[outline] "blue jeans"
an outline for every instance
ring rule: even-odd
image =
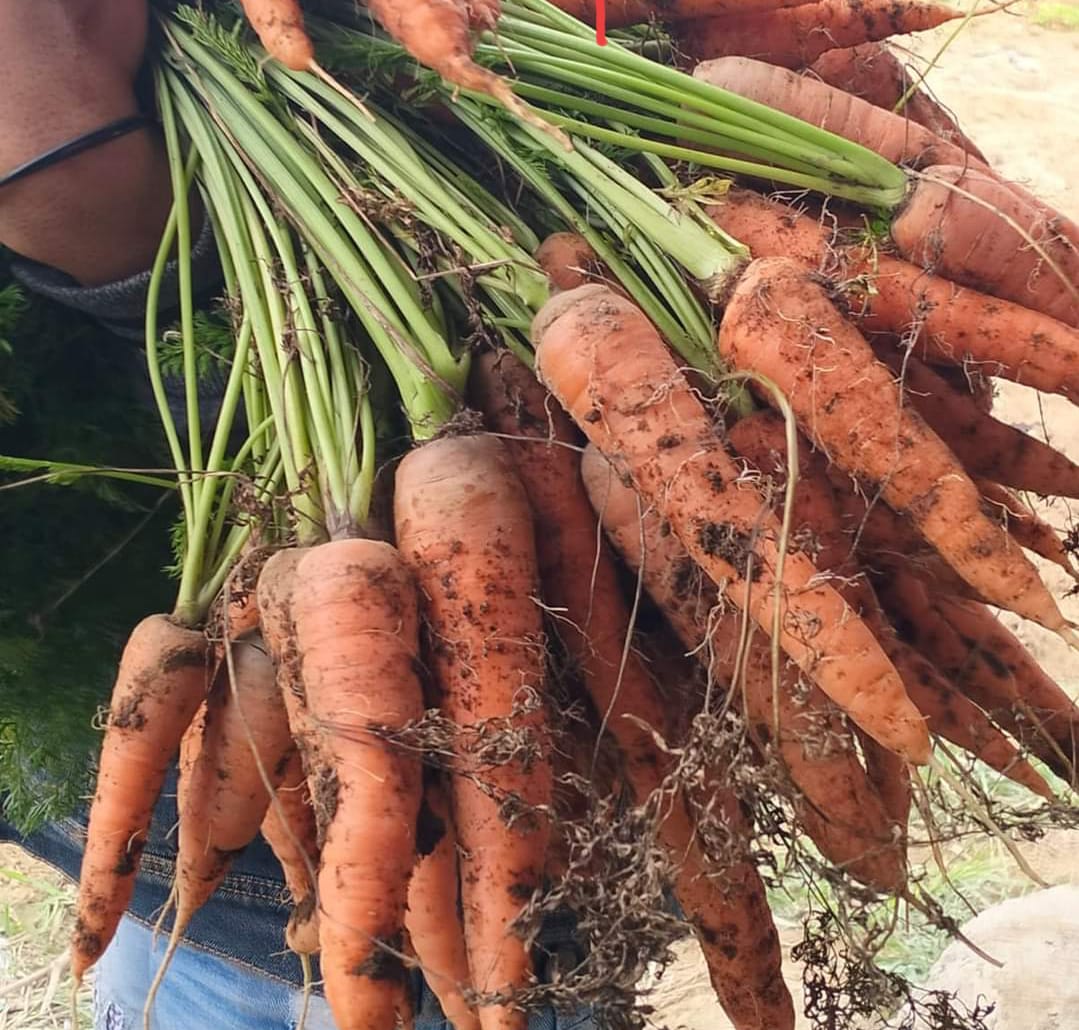
[[[156,1000],[151,1019],[155,1030],[296,1030],[303,1004],[302,993],[292,984],[193,945],[182,945],[175,955]],[[94,1030],[141,1030],[143,1005],[151,982],[159,966],[166,943],[163,933],[155,943],[149,926],[125,916],[114,941],[98,965],[95,983]],[[417,976],[413,983],[416,996],[416,1030],[451,1030],[432,994]],[[530,1017],[529,1030],[595,1030],[590,1014],[578,1012],[567,1016],[546,1009]],[[311,994],[305,1024],[306,1030],[334,1030],[335,1025],[324,997]]]

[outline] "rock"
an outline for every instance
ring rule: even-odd
[[[959,940],[951,943],[932,968],[924,985],[928,989],[949,991],[972,1009],[977,1003],[996,1002],[996,1009],[985,1019],[988,1030],[1071,1030],[1079,1025],[1079,977],[1075,959],[1079,952],[1079,887],[1068,884],[1051,888],[995,905],[962,927],[963,934],[1003,965],[999,969],[983,960]],[[924,1023],[916,1023],[917,1030],[924,1030]]]

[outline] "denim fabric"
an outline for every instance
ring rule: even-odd
[[[179,947],[153,1007],[152,1024],[156,1030],[295,1030],[303,1008],[302,991],[228,960],[223,960],[192,946]],[[125,917],[114,942],[99,965],[94,989],[94,1030],[138,1030],[142,1025],[142,1011],[148,989],[160,963],[166,943],[161,935],[155,942],[150,928],[135,920]],[[437,1001],[417,977],[414,982],[416,1030],[453,1030],[440,1011]],[[559,1014],[549,1010],[531,1016],[528,1030],[593,1030],[594,1025],[589,1013]],[[311,994],[305,1021],[306,1030],[334,1030],[334,1022],[323,996]]]

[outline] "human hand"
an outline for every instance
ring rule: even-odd
[[[149,17],[148,0],[0,0],[0,175],[62,143],[138,111],[134,82],[143,59]],[[169,207],[168,173],[160,140],[152,130],[141,129],[0,189],[0,241],[23,255],[68,272],[85,284],[108,282],[149,266]]]

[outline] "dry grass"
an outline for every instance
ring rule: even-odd
[[[63,965],[63,956],[73,920],[74,887],[51,868],[35,861],[13,845],[0,845],[0,1030],[72,1030],[72,1009],[69,978]],[[88,986],[78,994],[76,1030],[92,1027],[91,993]]]

